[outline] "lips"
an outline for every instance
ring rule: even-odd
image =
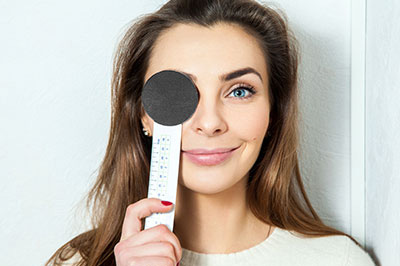
[[[226,148],[209,150],[203,149],[197,149],[193,150],[183,151],[182,152],[190,161],[198,165],[206,166],[217,165],[223,162],[232,156],[234,152],[241,146],[234,148]]]
[[[195,149],[184,151],[182,152],[186,152],[192,154],[209,154],[224,153],[229,152],[237,148],[237,147],[235,148],[220,148],[211,150],[203,149]]]

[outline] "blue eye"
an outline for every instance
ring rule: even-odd
[[[242,84],[241,85],[233,90],[232,91],[230,94],[232,94],[233,92],[234,98],[238,98],[240,100],[244,100],[250,98],[256,93],[253,87],[250,87],[246,85]],[[246,95],[247,92],[247,97]]]

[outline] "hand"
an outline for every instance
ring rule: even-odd
[[[162,204],[160,199],[154,198],[145,198],[134,203],[128,206],[126,212],[123,224],[120,242],[115,245],[114,250],[114,254],[116,258],[116,266],[175,266],[182,256],[182,249],[179,241],[175,234],[169,230],[167,226],[163,224],[158,225],[148,229],[141,231],[141,219],[151,215],[156,212],[167,212],[171,210],[173,205],[165,206]]]

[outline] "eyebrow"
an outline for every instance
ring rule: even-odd
[[[247,67],[241,69],[235,70],[231,72],[220,75],[219,78],[222,81],[229,81],[233,79],[237,78],[246,74],[252,73],[257,75],[263,83],[263,80],[261,74],[251,67]],[[195,75],[181,71],[174,69],[172,70],[178,71],[182,73],[187,75],[193,79],[191,80],[197,81],[197,77]]]

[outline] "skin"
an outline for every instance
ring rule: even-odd
[[[179,239],[182,247],[199,253],[231,253],[247,249],[265,240],[272,232],[274,228],[257,219],[251,212],[245,199],[246,192],[245,188],[249,171],[256,160],[269,125],[270,104],[268,90],[267,66],[262,51],[254,37],[235,24],[222,23],[209,28],[196,25],[178,24],[161,34],[155,45],[145,77],[145,82],[155,73],[166,69],[186,72],[196,76],[195,84],[200,94],[199,102],[195,114],[182,124],[182,150],[201,148],[211,149],[218,148],[232,148],[240,146],[228,160],[216,166],[200,166],[191,162],[185,155],[181,154],[175,210],[174,232]],[[224,83],[217,76],[246,67],[253,67],[261,76],[262,80],[255,74],[249,73]],[[142,123],[152,136],[154,122],[146,113],[142,118]],[[241,84],[253,86],[256,92],[253,96],[241,86]],[[239,99],[250,96],[247,100]]]

